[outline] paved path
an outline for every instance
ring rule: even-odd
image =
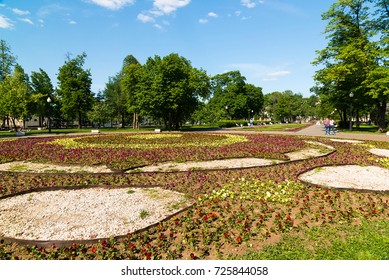
[[[296,132],[295,135],[317,136],[321,136],[325,137],[345,139],[367,140],[384,141],[389,141],[389,136],[388,136],[384,133],[380,134],[374,133],[356,133],[342,132],[338,132],[334,135],[325,135],[325,130],[324,125],[313,125],[309,127]]]
[[[362,140],[385,141],[389,141],[389,137],[384,133],[380,134],[376,133],[357,133],[341,132],[337,132],[334,136],[333,134],[329,135],[325,135],[325,130],[324,125],[315,125],[310,126],[299,131],[294,132],[286,131],[265,131],[243,130],[240,128],[235,128],[225,129],[223,130],[242,131],[246,133],[254,133],[273,134],[290,135],[313,136],[318,136],[331,138]]]

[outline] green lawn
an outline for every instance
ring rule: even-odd
[[[306,126],[310,124],[305,123],[301,124],[297,123],[289,123],[285,124],[277,124],[261,126],[248,127],[244,127],[244,129],[248,130],[263,131],[285,131],[298,129],[306,127]]]

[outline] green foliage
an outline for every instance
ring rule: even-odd
[[[16,62],[16,58],[12,53],[10,48],[4,39],[0,39],[0,82],[2,82],[7,76],[11,75],[13,66],[14,66]]]
[[[62,104],[61,110],[69,120],[74,120],[77,115],[79,128],[82,128],[82,118],[83,114],[90,110],[94,101],[91,89],[92,82],[90,70],[85,70],[82,68],[85,62],[86,54],[84,53],[75,58],[67,60],[64,65],[59,68],[58,80],[59,82],[58,94],[61,98]]]
[[[385,131],[385,119],[387,99],[387,63],[389,55],[387,45],[387,17],[388,5],[387,1],[373,1],[376,7],[369,5],[368,0],[356,0],[344,1],[339,0],[321,17],[328,22],[325,32],[329,41],[327,47],[317,53],[317,57],[313,64],[317,66],[323,65],[323,68],[317,71],[314,77],[317,83],[313,90],[338,110],[340,119],[345,122],[354,115],[358,120],[360,112],[365,110],[368,115],[376,106],[378,114],[377,120],[381,130]],[[355,113],[350,112],[349,105],[352,101]],[[351,91],[355,94],[351,101],[349,96]],[[377,40],[378,34],[382,35],[381,40]]]
[[[11,117],[13,122],[14,127],[16,131],[15,119],[21,119],[25,118],[28,114],[29,91],[28,78],[24,72],[23,68],[17,65],[12,75],[5,78],[0,84],[0,111],[3,116],[7,115]]]
[[[238,71],[232,71],[225,73],[216,75],[211,78],[211,88],[212,96],[207,106],[212,110],[216,112],[220,112],[223,118],[232,119],[248,119],[261,111],[264,101],[262,89],[250,84],[245,83],[246,78]]]
[[[247,126],[248,124],[248,122],[244,120],[221,120],[217,122],[217,126],[223,128],[228,128],[240,126]]]
[[[54,89],[50,78],[44,70],[40,68],[38,72],[32,72],[31,77],[31,84],[30,82],[31,90],[31,100],[32,98],[31,107],[31,113],[43,117],[48,116],[49,112],[49,108],[50,104],[48,104],[47,99],[49,96],[53,100]],[[43,124],[38,124],[41,126]]]
[[[162,118],[168,129],[179,128],[182,124],[183,120],[188,119],[199,105],[199,99],[207,97],[208,89],[208,77],[204,71],[192,67],[190,62],[185,58],[173,53],[161,59],[157,56],[148,59],[140,74],[140,83],[138,93],[139,101],[138,105],[141,110],[156,119]]]

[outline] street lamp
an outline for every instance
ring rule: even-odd
[[[48,108],[48,132],[51,133],[51,119],[50,115],[51,107],[51,103],[52,101],[50,97],[47,98]]]
[[[350,99],[350,117],[349,130],[352,131],[352,99],[354,96],[353,92],[352,91],[349,95]]]
[[[228,112],[228,106],[225,106],[226,111],[227,119],[229,119]]]

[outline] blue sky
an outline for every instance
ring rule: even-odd
[[[93,83],[92,90],[96,92],[104,88],[109,76],[114,76],[120,71],[124,57],[132,53],[143,65],[150,56],[158,55],[162,57],[171,53],[177,53],[191,61],[194,67],[203,69],[210,75],[220,74],[232,70],[239,70],[246,78],[248,83],[261,87],[264,93],[289,90],[308,96],[312,94],[308,91],[314,84],[312,77],[316,69],[311,64],[316,55],[314,51],[322,49],[327,45],[323,32],[326,24],[321,18],[322,13],[328,10],[334,1],[326,0],[319,1],[307,0],[106,0],[29,0],[0,0],[0,38],[6,40],[18,62],[28,74],[41,68],[47,72],[56,86],[58,69],[64,64],[67,54],[74,56],[86,51],[87,57],[85,67],[91,70]]]

